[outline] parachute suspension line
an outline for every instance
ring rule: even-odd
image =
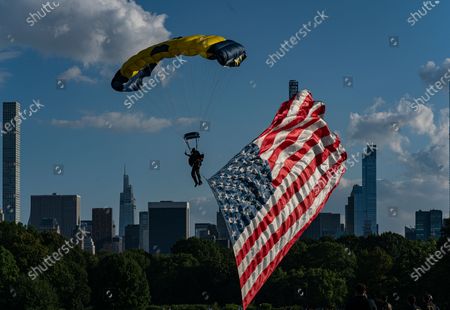
[[[192,106],[191,97],[188,91],[189,91],[189,87],[188,83],[192,83],[192,81],[194,78],[191,73],[188,72],[189,69],[182,72],[187,76],[182,79],[183,80],[180,84],[181,92],[183,96],[183,104],[182,104],[184,109],[183,113],[185,117],[192,115],[192,111],[191,104]],[[187,64],[188,67],[192,67],[192,64]]]
[[[215,98],[214,99],[215,96],[217,87],[220,81],[219,76],[219,71],[216,69],[213,76],[213,84],[211,88],[211,93],[210,91],[209,97],[206,102],[206,107],[203,111],[203,115],[201,116],[205,119],[207,117],[208,113],[208,111]]]
[[[225,77],[223,78],[218,78],[214,86],[213,92],[212,92],[206,108],[204,112],[204,114],[203,118],[205,118],[209,116],[209,114],[210,108],[216,106],[213,104],[219,100],[219,98],[222,98],[221,93],[225,86],[229,84],[231,76],[231,72],[227,70],[226,71],[228,72],[224,73]]]
[[[207,105],[207,99],[210,95],[213,90],[213,86],[214,78],[211,78],[216,75],[218,71],[218,69],[222,69],[221,67],[216,65],[217,64],[212,64],[208,62],[204,62],[203,64],[204,68],[203,73],[201,76],[203,80],[201,82],[202,88],[200,100],[199,99],[200,104],[199,111],[198,110],[199,114],[198,116],[204,118],[204,115],[203,115]],[[210,87],[205,87],[208,86]]]

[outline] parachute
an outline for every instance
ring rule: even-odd
[[[189,141],[191,140],[195,140],[195,148],[198,149],[198,141],[200,137],[200,136],[199,132],[189,132],[184,135],[184,139],[187,146],[190,151],[193,148],[190,145]]]
[[[114,90],[121,92],[127,92],[140,90],[143,84],[143,79],[149,76],[160,61],[166,58],[173,58],[179,56],[194,56],[198,55],[210,60],[217,60],[220,65],[228,67],[238,67],[247,56],[245,49],[242,45],[232,40],[225,39],[224,37],[213,35],[192,35],[194,36],[179,37],[154,45],[141,51],[127,60],[117,72],[111,81],[111,85]]]

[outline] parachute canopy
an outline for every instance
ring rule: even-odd
[[[234,41],[225,39],[224,37],[213,35],[192,35],[194,36],[179,37],[154,45],[142,51],[128,59],[117,72],[112,80],[111,85],[114,90],[121,92],[136,91],[140,89],[143,84],[143,79],[149,76],[160,61],[166,58],[171,58],[179,56],[194,56],[198,55],[210,60],[217,60],[222,66],[231,67],[238,67],[246,57],[246,52],[244,47],[240,44]]]
[[[196,139],[200,138],[200,134],[197,132],[189,132],[184,135],[184,139],[187,141],[188,140]]]
[[[191,147],[189,141],[191,140],[195,140],[195,146],[198,150],[198,141],[200,137],[200,136],[199,132],[189,132],[184,135],[184,139],[186,144],[190,151],[191,149]]]

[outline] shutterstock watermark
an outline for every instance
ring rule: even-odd
[[[6,123],[5,122],[1,131],[1,135],[7,134],[13,130],[24,121],[27,120],[27,117],[30,117],[44,107],[46,107],[44,105],[40,103],[40,100],[37,100],[33,99],[33,102],[28,108],[23,110],[24,111],[19,111],[18,115]]]
[[[284,42],[280,44],[280,48],[272,54],[269,54],[267,59],[266,64],[271,68],[292,49],[303,39],[306,38],[311,31],[319,26],[326,20],[330,17],[325,14],[325,10],[321,11],[317,11],[317,13],[313,20],[308,22],[307,24],[303,24],[301,28],[293,35],[288,40],[284,40]]]
[[[31,267],[31,269],[28,273],[28,276],[32,279],[30,280],[35,280],[37,277],[45,272],[63,258],[63,256],[69,253],[71,249],[78,245],[85,237],[87,232],[81,229],[79,229],[74,238],[69,239],[71,240],[66,240],[64,244],[56,251],[44,258],[42,263],[35,267]]]
[[[30,12],[28,17],[26,18],[26,22],[28,23],[30,27],[32,27],[36,24],[42,19],[46,17],[47,15],[48,14],[57,9],[60,5],[61,4],[57,1],[47,1],[46,3],[42,3],[41,8],[34,12]]]
[[[420,105],[425,105],[430,101],[432,97],[447,86],[450,81],[450,69],[448,69],[446,73],[437,81],[433,84],[428,86],[426,90],[425,94],[418,98],[414,98],[413,102],[409,102],[408,104],[410,108],[416,112],[420,110]]]
[[[172,62],[172,63],[165,66],[157,70],[156,74],[145,82],[142,86],[140,90],[131,95],[127,95],[127,99],[123,103],[126,108],[129,109],[141,99],[149,92],[160,84],[178,69],[184,64],[188,62],[188,61],[184,59],[182,55],[178,55]]]
[[[412,26],[413,26],[419,21],[423,18],[428,15],[428,13],[434,9],[434,8],[440,4],[440,0],[436,0],[434,1],[423,1],[422,6],[422,7],[415,11],[410,13],[410,15],[407,19],[407,22]]]
[[[410,276],[414,281],[418,281],[423,275],[430,270],[432,266],[433,266],[447,254],[450,252],[450,238],[447,238],[447,241],[441,246],[439,250],[428,256],[426,260],[426,263],[421,265],[420,267],[414,268],[414,270],[410,275]]]

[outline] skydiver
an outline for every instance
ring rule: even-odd
[[[200,152],[194,148],[193,147],[190,154],[187,154],[185,151],[185,155],[189,157],[188,162],[191,167],[192,167],[191,174],[195,184],[194,186],[202,185],[201,177],[200,173],[200,169],[204,156],[204,154],[200,154]]]

